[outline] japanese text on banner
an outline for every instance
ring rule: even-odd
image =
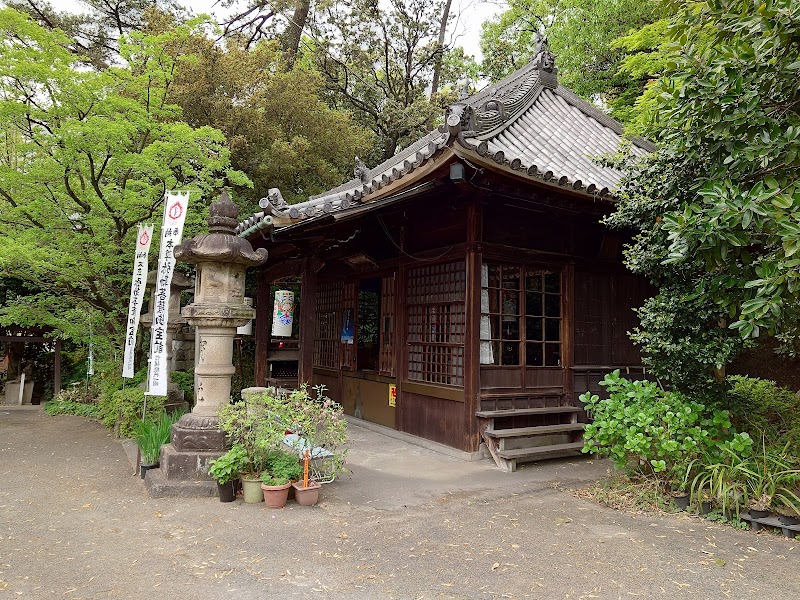
[[[147,395],[166,396],[169,374],[167,362],[167,326],[169,318],[170,287],[176,261],[173,254],[175,246],[180,243],[189,199],[189,192],[179,192],[171,191],[166,194],[164,219],[162,227],[161,242],[156,278],[156,284],[153,294],[153,319],[151,331],[151,347]]]
[[[134,378],[134,355],[141,310],[143,302],[148,272],[148,256],[153,234],[153,225],[140,225],[138,227],[135,258],[131,286],[128,316],[126,323],[126,331],[122,377],[129,378]]]

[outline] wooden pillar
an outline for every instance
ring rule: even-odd
[[[270,341],[270,329],[273,303],[270,292],[271,280],[267,275],[266,269],[259,272],[256,306],[255,347],[254,385],[260,387],[266,386],[267,377],[269,376],[268,360],[268,349]]]
[[[54,356],[54,396],[58,394],[61,390],[61,346],[62,344],[60,339],[55,339]]]
[[[406,430],[407,409],[403,389],[403,380],[408,377],[408,353],[407,322],[408,316],[406,299],[408,290],[407,277],[408,267],[401,263],[396,273],[395,287],[395,329],[396,377],[397,391],[395,421],[395,428],[399,431]]]
[[[562,358],[564,374],[563,385],[566,397],[571,404],[575,404],[574,391],[574,377],[573,373],[574,359],[574,328],[575,316],[574,283],[574,265],[570,263],[565,266],[562,272],[562,308],[564,316],[562,331],[563,340],[562,353]]]
[[[303,263],[301,279],[300,328],[299,355],[299,383],[313,383],[313,365],[316,312],[316,301],[317,275],[313,268],[313,261],[308,257]]]
[[[466,425],[464,435],[464,448],[471,453],[477,451],[481,441],[478,420],[475,414],[479,407],[480,381],[480,352],[481,282],[482,257],[481,244],[481,206],[475,201],[468,206],[467,219],[466,292],[465,318],[466,322],[465,343],[464,416]]]

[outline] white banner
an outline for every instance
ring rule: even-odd
[[[161,242],[155,288],[153,292],[153,319],[151,333],[151,345],[147,395],[166,396],[169,377],[168,365],[166,363],[167,352],[166,343],[171,280],[176,262],[173,253],[175,247],[180,243],[189,199],[189,192],[167,191],[164,217],[162,227]]]
[[[140,225],[138,227],[135,259],[132,280],[127,322],[122,377],[129,378],[134,378],[134,357],[136,340],[148,273],[148,256],[153,234],[153,225]]]

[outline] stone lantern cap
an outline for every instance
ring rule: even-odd
[[[175,247],[174,252],[175,258],[184,262],[196,264],[209,262],[230,263],[250,267],[262,264],[267,260],[267,249],[254,250],[249,241],[235,235],[234,231],[237,225],[238,209],[230,200],[227,189],[223,189],[219,200],[212,203],[210,208],[208,221],[209,233],[200,234]]]

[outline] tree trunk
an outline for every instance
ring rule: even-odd
[[[283,47],[286,54],[286,60],[288,68],[292,69],[295,63],[301,40],[303,31],[307,22],[308,16],[310,10],[311,0],[297,0],[296,7],[288,27],[284,34]]]
[[[444,44],[447,24],[452,0],[446,0],[443,10],[440,25],[438,40],[438,52],[434,66],[431,88],[431,93],[430,98],[432,102],[435,95],[438,91],[443,60]]]

